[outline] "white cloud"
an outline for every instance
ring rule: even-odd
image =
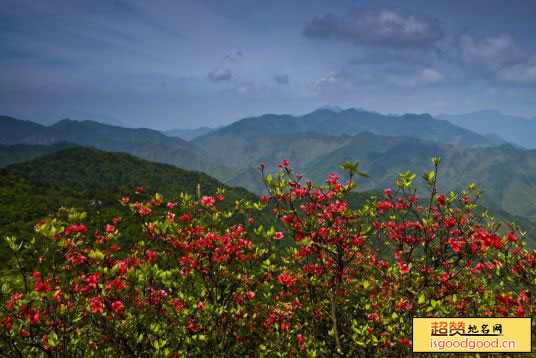
[[[409,88],[426,86],[436,84],[443,80],[443,76],[437,71],[431,68],[426,68],[416,73],[411,75],[392,75],[388,77],[388,82],[395,85],[402,87],[411,87]]]
[[[526,62],[528,63],[519,64],[509,67],[503,69],[499,71],[497,75],[499,80],[515,84],[526,85],[536,85],[536,62]]]
[[[212,80],[216,82],[224,81],[228,81],[231,79],[232,75],[231,70],[222,67],[218,67],[211,71],[208,75],[208,77]]]
[[[495,37],[488,37],[480,41],[476,40],[471,35],[464,35],[460,36],[460,47],[462,59],[467,63],[484,65],[493,68],[497,68],[501,66],[516,64],[523,60],[525,56],[521,50],[516,46],[512,37],[506,34],[502,34]]]
[[[464,35],[460,36],[460,48],[462,59],[470,68],[472,72],[486,77],[494,81],[507,84],[524,85],[536,85],[536,56],[530,57],[516,45],[514,39],[505,33],[494,37],[488,37],[482,40],[475,40],[471,35]]]
[[[323,76],[319,79],[313,82],[306,91],[304,95],[314,97],[323,94],[327,92],[340,91],[347,91],[352,89],[355,84],[356,79],[350,74],[346,72],[342,71],[337,72],[333,71]]]

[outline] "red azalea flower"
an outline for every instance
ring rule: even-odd
[[[372,314],[368,314],[367,317],[369,321],[378,321],[379,319],[379,314],[377,313],[370,313]]]
[[[406,263],[402,262],[398,262],[399,270],[400,268],[401,273],[408,273],[409,271],[409,267]]]
[[[95,296],[92,300],[90,304],[91,307],[93,307],[92,312],[94,313],[99,312],[103,312],[103,300],[101,297]]]
[[[190,220],[193,217],[190,215],[183,215],[179,217],[179,219],[181,222],[185,222]]]
[[[106,225],[105,232],[108,234],[113,234],[115,231],[115,227],[111,225],[107,224],[109,225]]]
[[[181,311],[184,307],[182,303],[179,299],[175,298],[173,302],[173,306],[174,306],[176,310]]]
[[[297,338],[298,343],[301,345],[305,343],[305,339],[304,339],[302,334],[297,334],[296,338]]]
[[[279,240],[284,237],[284,234],[281,232],[276,232],[274,236],[275,241],[276,240]]]
[[[292,282],[294,277],[293,276],[286,273],[283,273],[278,276],[278,278],[279,282],[285,286],[290,286]]]
[[[186,326],[189,331],[193,333],[194,333],[198,332],[198,328],[196,324],[193,320],[190,320]]]
[[[117,301],[113,302],[111,306],[112,306],[112,310],[113,310],[117,313],[121,312],[123,310],[124,306],[124,304],[120,301]]]
[[[208,196],[203,196],[201,200],[202,205],[211,206],[215,203],[216,200],[212,197]]]

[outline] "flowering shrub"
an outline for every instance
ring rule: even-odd
[[[37,240],[47,240],[46,248],[39,251],[12,238],[7,239],[19,264],[28,258],[36,264],[29,273],[20,264],[20,280],[2,286],[0,321],[0,351],[7,356],[111,356],[240,356],[255,353],[268,356],[292,355],[305,356],[405,356],[411,353],[411,316],[532,316],[536,310],[532,297],[535,287],[536,252],[526,252],[522,235],[515,225],[504,231],[484,212],[479,212],[476,204],[479,194],[472,185],[461,196],[437,194],[435,179],[439,161],[434,158],[435,170],[423,176],[431,195],[424,200],[417,197],[413,182],[415,174],[402,173],[395,190],[386,189],[381,200],[370,200],[358,209],[349,207],[348,198],[356,188],[357,165],[346,163],[342,167],[350,173],[347,182],[332,174],[323,186],[304,181],[283,161],[280,174],[263,176],[270,193],[258,202],[238,201],[232,211],[219,209],[224,191],[197,199],[184,194],[169,202],[157,194],[146,202],[136,199],[144,188],[120,200],[127,215],[139,219],[138,236],[122,237],[124,219],[116,217],[97,231],[87,230],[85,214],[70,209],[36,225]],[[267,228],[255,223],[255,213],[264,210],[273,212],[274,226]]]

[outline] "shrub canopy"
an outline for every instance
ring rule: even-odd
[[[219,207],[225,191],[197,198],[183,194],[169,200],[156,193],[150,200],[139,200],[143,188],[120,200],[125,209],[124,217],[115,217],[95,230],[88,230],[86,213],[64,208],[57,215],[36,224],[36,236],[30,240],[7,239],[18,263],[17,278],[3,284],[1,292],[0,329],[0,351],[7,356],[234,356],[257,354],[264,356],[406,356],[411,354],[411,317],[531,316],[535,314],[536,253],[524,250],[524,234],[514,225],[499,225],[475,204],[480,196],[473,185],[459,195],[437,193],[435,181],[439,160],[434,159],[435,169],[423,176],[429,197],[417,198],[413,173],[402,173],[394,190],[386,189],[382,198],[371,198],[359,208],[350,208],[348,198],[357,186],[353,176],[359,175],[357,164],[343,163],[350,176],[346,181],[333,174],[321,185],[306,182],[283,161],[278,174],[263,177],[270,194],[255,202],[242,200],[226,211]],[[275,225],[267,228],[254,220],[258,211],[270,211]],[[123,227],[126,217],[138,220],[137,231]]]

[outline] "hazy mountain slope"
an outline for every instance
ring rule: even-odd
[[[214,130],[213,128],[205,127],[198,127],[200,128],[192,129],[174,129],[162,131],[162,133],[168,136],[181,138],[185,140],[189,141],[195,138],[208,133]]]
[[[531,119],[527,118],[506,115],[494,110],[485,110],[470,113],[453,115],[440,115],[436,118],[446,120],[457,126],[471,130],[481,134],[487,134],[489,133],[498,135],[505,140],[522,146],[531,149],[536,149],[536,118]]]
[[[0,143],[5,144],[18,144],[22,143],[37,144],[51,144],[49,143],[41,143],[36,136],[47,127],[30,121],[16,119],[12,117],[4,116],[0,116]]]
[[[201,171],[210,175],[220,180],[224,181],[236,174],[237,169],[231,168],[221,165],[203,153],[196,151],[185,150],[181,148],[175,148],[156,142],[146,142],[135,144],[122,146],[118,151],[129,153],[143,159],[161,163],[171,164],[183,169]]]
[[[301,117],[301,121],[314,128],[321,133],[337,135],[342,134],[355,134],[366,131],[381,135],[398,136],[410,136],[422,139],[432,140],[438,142],[451,144],[462,147],[475,147],[503,144],[464,129],[454,126],[447,122],[436,119],[427,114],[407,114],[400,116],[393,116],[353,109],[348,109],[337,113],[330,111],[316,111]]]
[[[7,117],[0,117],[0,132],[10,133],[10,136],[1,135],[0,143],[9,144],[19,143],[34,144],[50,144],[65,141],[75,143],[81,146],[93,147],[101,150],[127,152],[142,158],[158,162],[172,164],[185,169],[204,171],[223,180],[227,179],[235,175],[235,170],[220,165],[198,150],[196,146],[182,139],[169,137],[155,130],[143,128],[126,128],[89,121],[75,121],[66,119],[47,127],[31,122],[19,120]]]
[[[252,128],[238,126],[232,129],[228,128],[222,131],[217,131],[193,140],[196,145],[217,161],[228,166],[245,168],[250,167],[257,167],[262,160],[268,165],[273,165],[285,159],[291,160],[298,165],[304,165],[318,156],[332,151],[342,146],[352,138],[348,136],[330,136],[312,132],[299,132],[289,133],[283,132],[275,133]]]
[[[464,151],[460,158],[454,163],[448,163],[451,169],[450,178],[466,181],[471,180],[477,183],[481,189],[486,191],[486,200],[490,206],[503,209],[513,214],[528,216],[536,216],[536,150],[524,150],[506,145],[495,148],[477,149],[470,151]]]
[[[474,182],[486,193],[484,200],[490,206],[507,211],[515,215],[528,216],[536,216],[536,150],[528,151],[508,145],[487,148],[461,149],[448,145],[406,137],[394,137],[376,136],[369,133],[356,136],[353,140],[343,147],[333,152],[317,158],[303,168],[304,174],[316,181],[321,180],[331,172],[343,173],[337,165],[345,161],[360,161],[362,170],[371,175],[372,179],[363,179],[361,184],[364,189],[393,187],[399,173],[408,169],[420,175],[431,169],[430,158],[438,155],[442,160],[439,176],[440,189],[447,191],[460,191],[468,184]]]
[[[4,144],[17,144],[21,143],[30,144],[49,144],[61,141],[66,141],[85,146],[93,146],[99,148],[105,148],[109,150],[121,150],[123,147],[146,142],[164,144],[172,148],[179,148],[185,150],[195,151],[195,147],[188,142],[181,139],[168,137],[158,131],[144,128],[133,129],[110,125],[92,121],[77,121],[66,119],[60,121],[50,126],[46,127],[33,122],[20,120],[9,117],[0,117],[0,127],[2,135],[0,135],[0,142]]]
[[[356,136],[345,146],[331,153],[318,157],[303,169],[304,174],[315,181],[324,180],[329,173],[336,172],[344,176],[344,172],[338,166],[345,161],[360,162],[360,169],[370,175],[371,179],[360,179],[360,187],[367,189],[382,189],[394,186],[399,173],[408,169],[420,173],[431,170],[430,158],[434,156],[447,157],[454,157],[459,153],[454,147],[408,137],[396,137],[378,136],[371,133],[363,133]]]
[[[108,150],[121,150],[126,147],[129,148],[133,145],[150,142],[165,145],[174,149],[180,149],[195,152],[196,148],[188,142],[178,138],[172,138],[164,135],[158,131],[145,128],[127,128],[109,125],[91,121],[77,121],[66,119],[45,128],[45,132],[56,141],[60,140],[69,141],[86,146],[91,146]]]
[[[250,167],[239,172],[233,177],[226,181],[225,180],[225,184],[234,187],[242,187],[252,192],[260,195],[262,194],[266,194],[267,190],[265,185],[262,181],[262,175],[259,167]]]
[[[33,159],[44,155],[53,153],[77,145],[67,142],[59,142],[52,145],[29,145],[25,144],[7,145],[0,144],[0,168],[4,167],[11,164],[32,160]]]
[[[287,115],[277,115],[269,114],[257,117],[247,118],[194,139],[192,142],[211,155],[225,158],[221,148],[227,148],[230,143],[239,142],[238,148],[233,148],[235,152],[242,151],[241,155],[247,155],[248,142],[254,143],[259,137],[287,135],[293,133],[313,132],[325,135],[354,135],[366,131],[382,135],[398,136],[403,135],[450,144],[465,148],[478,147],[484,147],[505,144],[501,139],[486,137],[453,125],[449,122],[436,119],[427,114],[419,115],[409,114],[402,116],[393,116],[353,109],[349,109],[339,112],[334,112],[330,110],[320,110],[298,117]],[[238,156],[233,153],[232,158]]]

